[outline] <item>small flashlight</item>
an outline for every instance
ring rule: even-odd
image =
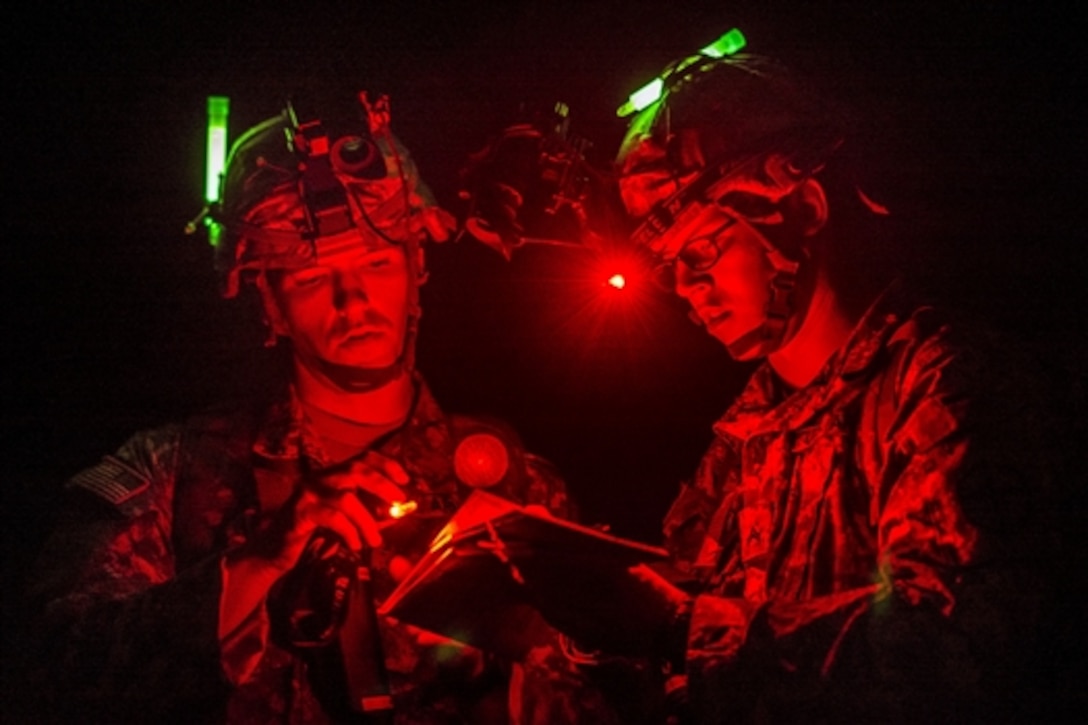
[[[418,503],[415,501],[407,501],[405,502],[394,502],[390,504],[388,513],[390,518],[395,519],[399,519],[410,514],[418,509]]]

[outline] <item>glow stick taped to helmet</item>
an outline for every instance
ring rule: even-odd
[[[676,67],[668,69],[665,74],[654,79],[630,95],[628,99],[617,111],[617,116],[622,118],[642,110],[659,100],[664,94],[664,77],[680,71],[698,61],[700,57],[716,59],[735,54],[745,47],[746,40],[740,29],[734,28],[701,49],[698,54],[689,58]]]
[[[227,151],[227,126],[229,111],[229,98],[224,96],[209,96],[207,100],[207,112],[208,118],[205,193],[205,201],[211,204],[219,201],[220,185],[220,178],[225,167]]]
[[[219,201],[220,191],[220,181],[226,165],[229,106],[229,98],[224,96],[209,96],[207,100],[207,113],[208,117],[207,136],[205,194],[206,209]],[[210,216],[205,215],[203,219],[209,231],[209,243],[214,247],[218,246],[222,231],[222,226],[214,221]]]

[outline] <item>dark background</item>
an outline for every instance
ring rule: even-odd
[[[458,212],[456,176],[467,155],[527,106],[567,102],[577,131],[611,154],[623,132],[614,108],[676,56],[692,52],[735,25],[745,30],[751,50],[776,54],[820,79],[832,92],[875,113],[890,142],[888,197],[912,238],[909,266],[933,288],[1014,333],[1074,401],[1087,350],[1082,318],[1084,121],[1077,13],[1049,3],[988,5],[968,2],[830,3],[524,2],[464,3],[301,2],[280,10],[240,3],[28,4],[5,24],[4,210],[0,452],[3,456],[4,585],[16,580],[47,527],[62,480],[116,447],[134,430],[183,416],[219,399],[260,389],[271,365],[260,328],[246,305],[218,300],[207,242],[181,232],[201,205],[206,95],[231,96],[231,135],[278,111],[282,98],[300,87],[349,94],[364,88],[391,94],[394,124],[443,204]],[[499,415],[514,424],[530,448],[559,464],[588,520],[651,542],[678,481],[690,474],[710,437],[709,427],[749,373],[664,300],[638,295],[604,298],[586,282],[585,256],[558,249],[529,249],[509,263],[479,244],[466,241],[432,250],[419,363],[446,409]]]

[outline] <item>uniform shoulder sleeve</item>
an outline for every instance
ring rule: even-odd
[[[100,462],[77,473],[66,484],[66,489],[88,493],[128,516],[139,514],[169,499],[180,439],[180,427],[171,425],[134,434],[114,453],[104,456]]]

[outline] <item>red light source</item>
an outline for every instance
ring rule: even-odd
[[[609,277],[607,281],[608,285],[618,290],[623,289],[626,285],[626,279],[625,275],[617,273]]]
[[[475,433],[465,437],[458,445],[454,454],[454,468],[457,478],[467,485],[475,487],[489,487],[501,482],[509,469],[509,455],[505,445],[497,436],[487,433]]]

